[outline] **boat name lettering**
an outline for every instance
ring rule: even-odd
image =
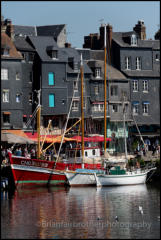
[[[41,167],[46,167],[44,168],[48,167],[48,163],[44,163],[32,161],[27,161],[23,160],[22,162],[21,160],[21,165],[27,165]]]

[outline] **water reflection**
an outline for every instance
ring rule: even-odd
[[[19,238],[25,238],[29,239],[34,238],[46,238],[50,239],[59,238],[63,239],[66,238],[74,239],[79,238],[110,238],[124,239],[131,238],[156,238],[160,239],[160,223],[158,219],[160,208],[160,193],[158,189],[144,185],[139,185],[137,186],[128,186],[97,188],[93,187],[83,188],[72,188],[60,187],[28,189],[19,190],[15,192],[11,199],[3,199],[1,204],[2,208],[2,238],[10,238],[14,239]],[[142,206],[143,210],[143,214],[140,213],[139,206]]]

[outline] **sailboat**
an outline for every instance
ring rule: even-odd
[[[70,170],[65,171],[65,174],[67,178],[69,186],[85,186],[96,185],[96,181],[95,174],[104,174],[104,168],[96,169],[84,169],[84,126],[84,120],[83,101],[83,65],[82,54],[81,56],[81,116],[82,136],[82,142],[81,146],[82,150],[82,169],[77,169],[73,171],[68,171]],[[105,97],[104,104],[104,117],[105,115],[104,126],[104,153],[106,156],[106,140],[107,142],[106,134],[107,136],[106,129],[106,24],[105,27],[105,33],[104,31],[105,43],[104,49],[105,57],[105,64],[104,79],[105,83],[104,92]]]
[[[36,111],[37,117],[37,129],[38,137],[37,154],[37,158],[33,159],[24,157],[14,156],[13,154],[9,153],[9,157],[16,189],[17,188],[27,186],[46,186],[49,182],[49,177],[50,179],[50,185],[64,185],[66,181],[66,176],[65,176],[63,171],[65,168],[65,164],[61,163],[60,163],[55,166],[55,162],[54,161],[50,161],[42,160],[40,158],[40,123],[41,107],[40,102],[40,89],[38,92],[38,100],[37,113]]]
[[[143,169],[145,170],[139,169],[138,169],[131,171],[127,171],[126,168],[121,169],[121,167],[119,166],[114,166],[116,167],[112,167],[108,172],[101,174],[94,173],[97,187],[108,186],[112,186],[129,185],[133,185],[142,184],[146,183],[147,178],[147,174],[152,171],[152,175],[154,171],[152,170],[156,170],[156,167],[153,167],[149,169]],[[124,106],[123,108],[124,130],[124,139],[125,149],[125,153],[126,165],[128,161],[127,154],[127,144],[126,140],[125,123],[125,105],[123,102]]]

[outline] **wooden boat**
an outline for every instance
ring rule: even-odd
[[[142,184],[146,183],[147,175],[150,171],[156,170],[156,168],[152,168],[145,170],[138,169],[134,171],[127,171],[124,169],[121,170],[119,166],[117,166],[110,170],[108,174],[98,174],[96,173],[94,174],[95,176],[97,187],[108,186],[114,186],[129,185],[133,185]]]

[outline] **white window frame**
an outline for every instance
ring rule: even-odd
[[[136,70],[141,70],[141,57],[136,57]]]
[[[9,101],[9,89],[3,89],[2,95],[3,101],[4,103],[8,103]]]
[[[131,37],[131,46],[137,46],[137,38],[135,34],[132,34]]]
[[[119,108],[118,104],[112,104],[112,113],[118,113],[119,112]],[[116,110],[115,108],[116,106]]]
[[[104,104],[98,104],[100,103],[96,104],[98,103],[94,104],[93,104],[92,108],[93,112],[103,112],[104,110]]]
[[[138,92],[138,80],[132,80],[132,86],[133,92]]]
[[[74,91],[76,91],[77,93],[78,89],[78,81],[76,79],[73,83],[73,87]]]
[[[16,103],[20,103],[20,95],[22,94],[18,93],[16,95]]]
[[[130,70],[131,68],[130,67],[131,61],[131,57],[125,57],[125,70]]]
[[[155,60],[158,61],[160,61],[160,55],[158,54],[155,55]]]
[[[149,103],[145,104],[144,102],[142,108],[143,106],[143,115],[148,115],[149,113]]]
[[[93,87],[95,88],[94,89],[95,95],[98,95],[99,93],[99,86],[97,85]]]
[[[111,86],[111,96],[118,96],[118,86]]]
[[[139,104],[133,104],[133,108],[132,109],[133,115],[138,115],[139,113]]]
[[[99,79],[100,77],[101,79],[101,68],[96,68],[95,71],[95,78]]]
[[[148,92],[149,90],[148,91],[149,87],[149,81],[147,80],[143,80],[143,92]]]
[[[8,80],[8,69],[4,68],[2,68],[1,71],[1,80]]]
[[[78,111],[79,109],[79,100],[77,99],[75,100],[73,100],[72,105],[72,111]]]
[[[20,72],[16,72],[16,80],[20,80]]]

